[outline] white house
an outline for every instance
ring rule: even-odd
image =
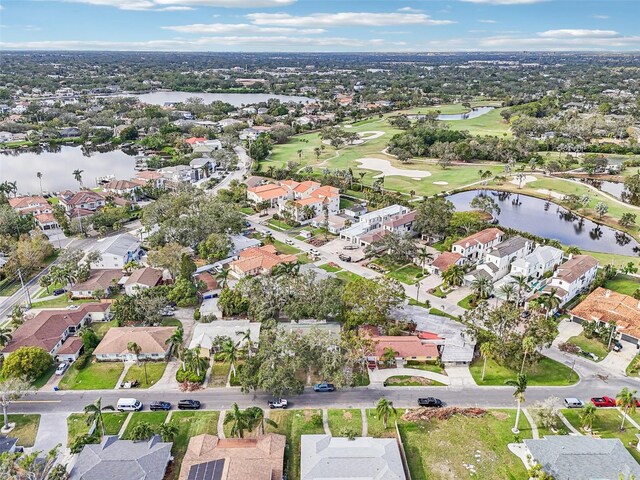
[[[135,355],[130,351],[128,347],[131,342],[136,343],[141,349],[140,353],[137,358],[141,360],[164,360],[169,356],[170,346],[167,342],[174,332],[176,327],[114,327],[109,329],[93,353],[98,361],[128,361],[137,360]]]
[[[98,240],[90,251],[98,251],[101,255],[101,259],[90,264],[91,269],[123,269],[128,262],[140,260],[144,252],[140,249],[140,241],[135,237],[129,234],[122,234]]]
[[[359,217],[359,221],[348,228],[340,232],[340,238],[354,244],[359,244],[362,236],[377,229],[382,230],[384,223],[398,216],[409,213],[410,209],[400,205],[392,205],[381,209],[364,214]]]
[[[458,253],[470,261],[478,261],[482,259],[486,251],[502,242],[505,235],[502,231],[496,228],[488,228],[457,241],[452,245],[452,252]]]
[[[554,268],[562,263],[563,255],[563,250],[554,247],[545,245],[546,246],[537,246],[533,252],[524,258],[520,258],[514,261],[511,266],[511,275],[523,275],[524,277],[538,279],[548,272],[553,270]]]
[[[559,266],[551,280],[543,290],[546,293],[554,292],[555,296],[559,298],[561,307],[579,294],[586,290],[595,279],[598,267],[598,261],[589,255],[576,255],[566,262]]]
[[[477,265],[476,269],[469,274],[465,276],[465,283],[470,284],[478,275],[487,276],[493,281],[497,281],[507,275],[510,271],[512,263],[517,259],[523,259],[533,251],[533,242],[520,236],[516,236],[506,240],[494,247],[492,247],[485,251],[484,257],[480,264]]]

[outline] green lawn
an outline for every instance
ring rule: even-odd
[[[49,368],[32,383],[33,388],[38,389],[42,388],[49,380],[54,373],[59,363],[54,362]]]
[[[94,330],[99,338],[103,338],[106,333],[109,329],[113,327],[117,327],[117,322],[114,318],[114,320],[107,322],[95,322],[90,324],[90,328]]]
[[[339,209],[343,209],[351,207],[355,205],[360,202],[357,202],[348,198],[341,196],[340,199]]]
[[[319,268],[326,271],[330,273],[334,273],[338,272],[342,270],[341,267],[329,264],[329,263],[321,265],[317,268]]]
[[[511,136],[509,124],[502,118],[501,113],[505,108],[497,108],[487,113],[472,119],[447,121],[443,122],[447,124],[451,130],[459,131],[464,130],[468,131],[471,135],[480,136],[488,135],[495,136]]]
[[[395,421],[402,422],[401,418],[406,409],[396,408],[396,416],[391,415],[389,418],[387,429],[384,429],[383,419],[378,419],[376,409],[368,409],[366,410],[368,430],[367,431],[367,435],[375,438],[393,438],[396,436],[395,431]]]
[[[446,375],[445,369],[440,365],[434,362],[425,362],[411,361],[407,361],[405,366],[408,368],[420,369],[421,370],[429,371],[440,374]]]
[[[47,308],[61,308],[66,307],[70,305],[80,305],[86,303],[94,303],[97,301],[94,299],[83,299],[69,300],[64,294],[49,300],[40,301],[32,303],[32,308],[36,308],[40,309]]]
[[[75,413],[68,416],[67,418],[68,432],[68,447],[76,437],[87,434],[90,426],[86,423],[88,415]],[[103,418],[107,435],[117,435],[129,414],[128,413],[110,412],[103,412]]]
[[[430,314],[449,318],[455,320],[460,320],[459,318],[453,315],[451,315],[443,311],[436,308],[431,308],[429,312],[430,312]]]
[[[396,270],[391,271],[386,275],[397,280],[403,283],[411,285],[415,284],[419,279],[423,277],[422,270],[421,268],[413,264],[409,264],[402,267]]]
[[[632,376],[636,377],[640,375],[640,368],[639,370],[640,365],[639,361],[640,359],[640,355],[636,355],[632,361],[631,361],[626,369],[626,373],[628,376]]]
[[[354,273],[344,270],[343,270],[336,273],[336,277],[346,283],[347,283],[351,282],[360,278],[360,276]]]
[[[248,215],[252,215],[256,213],[254,209],[250,207],[243,207],[239,209],[243,214]]]
[[[336,437],[339,436],[344,436],[345,430],[350,430],[355,433],[356,436],[362,436],[362,415],[360,409],[328,409],[328,420],[329,426],[332,436]]]
[[[474,296],[475,295],[471,294],[458,302],[457,305],[467,310],[469,310],[473,308],[471,305],[471,301],[473,300]]]
[[[182,322],[179,320],[175,318],[169,317],[164,317],[161,322],[161,326],[163,326],[182,327]]]
[[[599,339],[595,338],[588,339],[583,333],[568,339],[567,343],[573,344],[579,347],[584,351],[593,353],[598,356],[599,360],[600,361],[606,357],[608,353],[607,347]],[[583,357],[590,360],[591,360],[591,357]]]
[[[149,424],[153,430],[157,432],[159,426],[163,424],[167,418],[168,412],[164,411],[155,411],[153,412],[134,412],[122,436],[123,439],[131,439],[131,433],[134,427],[138,424],[145,422]]]
[[[384,382],[384,386],[403,387],[437,386],[446,386],[443,383],[433,380],[426,378],[416,376],[404,375],[398,375],[390,377]]]
[[[215,361],[212,368],[212,373],[210,378],[209,387],[225,387],[229,376],[230,368],[230,363],[224,363],[219,361]]]
[[[89,390],[112,389],[114,388],[124,368],[123,362],[104,362],[100,363],[92,361],[88,366],[81,370],[77,370],[74,366],[70,367],[60,381],[58,385],[62,390]]]
[[[170,423],[178,427],[178,433],[174,440],[172,451],[174,461],[170,465],[164,478],[166,479],[177,480],[179,473],[181,463],[184,456],[190,439],[195,436],[206,433],[216,435],[217,433],[217,425],[220,413],[217,411],[207,411],[189,412],[177,411],[172,413]]]
[[[547,357],[543,357],[534,367],[529,366],[525,367],[525,372],[528,377],[528,382],[529,386],[563,386],[575,384],[578,380],[577,374],[571,372],[571,368]],[[470,372],[477,384],[483,386],[505,386],[505,381],[515,379],[519,372],[510,369],[510,368],[497,364],[493,359],[488,358],[484,383],[481,379],[483,363],[483,358],[478,358],[470,365]]]
[[[602,265],[611,264],[618,268],[622,268],[630,262],[636,262],[639,258],[636,256],[628,256],[615,254],[596,252],[586,251],[582,252],[595,258]]]
[[[309,409],[305,410],[280,410],[270,412],[270,418],[278,424],[277,429],[267,425],[267,431],[281,434],[286,436],[288,448],[285,449],[285,469],[288,478],[293,480],[300,478],[300,453],[301,435],[306,434],[324,434],[321,418],[322,414],[321,410]],[[320,421],[316,423],[314,416],[319,416]]]
[[[276,249],[280,254],[293,255],[301,253],[301,252],[302,251],[295,247],[279,241],[278,240],[274,240],[273,244]]]
[[[35,298],[37,299],[39,298],[43,298],[52,295],[52,294],[55,290],[65,288],[66,284],[59,282],[57,282],[49,286],[49,288],[45,288],[41,289],[39,293],[37,294]]]
[[[399,421],[399,429],[404,446],[411,474],[412,480],[473,478],[484,479],[519,480],[527,478],[526,471],[522,461],[508,450],[507,444],[514,442],[514,435],[511,431],[516,414],[514,410],[493,410],[480,418],[468,418],[458,415],[446,420],[436,420],[415,423],[403,421]],[[531,438],[531,429],[524,415],[520,415],[520,438]],[[473,465],[476,473],[472,476],[465,465]]]
[[[630,276],[622,274],[618,274],[614,279],[608,280],[603,287],[612,290],[622,294],[629,295],[633,295],[634,292],[640,288],[640,279]]]
[[[124,381],[131,381],[137,379],[140,383],[140,388],[148,388],[156,383],[163,375],[167,366],[167,362],[146,362],[141,365],[132,365],[125,376]],[[146,368],[146,376],[145,373],[145,366]]]
[[[282,221],[274,219],[271,219],[267,221],[268,225],[278,230],[282,230],[287,231],[291,229],[292,227],[286,223]]]
[[[31,447],[34,445],[38,430],[40,421],[40,414],[12,414],[8,416],[10,423],[15,423],[15,428],[8,435],[18,439],[18,446]]]

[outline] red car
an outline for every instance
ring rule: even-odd
[[[591,402],[597,407],[615,407],[616,405],[616,400],[613,398],[605,396],[601,397],[597,397],[591,398]]]

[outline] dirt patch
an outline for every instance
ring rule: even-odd
[[[456,415],[460,415],[469,418],[481,418],[488,412],[484,409],[480,408],[465,408],[453,407],[437,408],[419,407],[421,408],[410,409],[405,412],[402,418],[407,421],[427,421],[433,419],[442,420],[446,420]]]
[[[503,412],[492,411],[491,414],[497,419],[503,421],[503,420],[507,420],[509,417],[509,415],[507,413]]]
[[[305,420],[306,422],[310,421],[312,416],[317,412],[313,410],[304,410],[304,414]]]
[[[347,411],[344,411],[343,414],[343,418],[346,420],[352,420],[353,416],[351,412]]]
[[[433,384],[433,381],[427,378],[414,376],[408,377],[403,376],[402,378],[394,377],[389,378],[385,381],[385,385],[389,385],[411,383],[415,383],[424,386],[428,386]]]

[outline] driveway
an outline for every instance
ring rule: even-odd
[[[68,427],[67,424],[67,415],[59,413],[42,413],[35,443],[31,450],[41,452],[45,455],[60,443],[62,449],[66,448]]]
[[[599,363],[599,367],[613,373],[626,374],[626,368],[633,360],[639,351],[635,344],[621,340],[620,342],[623,346],[623,349],[619,352],[612,351]]]

